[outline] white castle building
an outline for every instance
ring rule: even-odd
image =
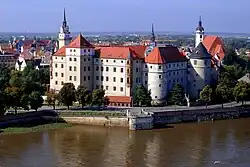
[[[121,46],[95,47],[91,44],[80,34],[73,40],[72,39],[66,19],[65,10],[64,12],[64,20],[58,38],[59,44],[59,48],[56,53],[52,56],[51,67],[51,73],[50,88],[54,90],[58,91],[62,88],[63,84],[69,82],[74,84],[76,88],[80,85],[84,85],[87,89],[92,90],[97,88],[101,88],[105,90],[111,105],[116,106],[131,106],[132,102],[132,93],[136,86],[141,84],[151,91],[152,100],[154,104],[158,104],[166,102],[166,98],[169,92],[175,83],[181,84],[190,98],[199,98],[199,93],[203,87],[217,80],[217,72],[215,67],[219,64],[220,58],[224,57],[221,52],[214,51],[214,48],[221,50],[217,45],[222,45],[220,38],[216,37],[214,41],[203,44],[208,36],[204,38],[204,30],[200,19],[198,28],[196,30],[196,48],[187,56],[178,50],[178,48],[170,45],[166,46],[157,46],[153,26],[152,27],[152,36],[150,46]],[[213,43],[217,40],[217,44]]]

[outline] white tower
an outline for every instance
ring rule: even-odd
[[[66,15],[65,8],[64,10],[64,18],[62,26],[61,25],[60,30],[58,38],[59,44],[58,48],[60,48],[64,46],[69,44],[71,42],[72,38],[69,30],[69,26],[67,24]]]
[[[195,47],[197,47],[201,41],[202,42],[203,42],[204,36],[204,29],[202,25],[201,15],[198,23],[198,27],[196,28],[195,43]]]

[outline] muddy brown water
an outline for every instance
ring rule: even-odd
[[[66,129],[61,129],[38,133],[21,134],[13,135],[0,135],[0,167],[215,167],[250,167],[250,119],[240,119],[197,124],[182,124],[176,125],[172,128],[133,132],[125,128],[110,128],[91,126],[76,126]]]

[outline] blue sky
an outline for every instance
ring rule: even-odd
[[[61,24],[63,16],[63,8],[65,7],[67,11],[67,18],[72,32],[100,32],[143,31],[150,31],[151,23],[154,23],[156,31],[192,32],[197,25],[199,15],[202,16],[205,29],[208,32],[239,32],[250,33],[250,13],[249,8],[250,4],[250,0],[163,0],[25,0],[21,1],[15,0],[1,0],[0,21],[0,32],[58,32]]]

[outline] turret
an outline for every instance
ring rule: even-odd
[[[64,8],[64,13],[62,26],[60,28],[59,39],[58,37],[59,44],[59,48],[63,47],[63,46],[67,45],[71,42],[72,38],[70,33],[68,23],[67,25],[66,12]]]
[[[201,16],[200,16],[198,24],[198,27],[196,29],[196,34],[195,39],[196,37],[195,42],[195,46],[196,48],[199,44],[199,43],[203,42],[204,36],[204,29],[202,25],[202,23]]]

